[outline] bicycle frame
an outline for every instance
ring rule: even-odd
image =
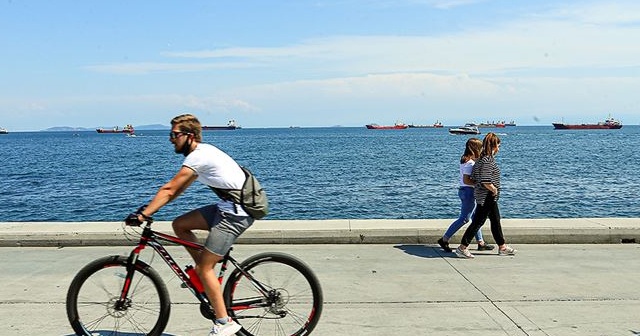
[[[141,252],[149,245],[155,251],[177,276],[192,292],[201,304],[211,307],[208,299],[205,293],[198,292],[190,277],[182,269],[161,243],[163,241],[172,243],[189,248],[201,250],[205,247],[202,244],[184,240],[180,238],[160,232],[152,230],[149,224],[143,226],[141,237],[137,245],[130,254],[127,261],[127,272],[123,288],[117,304],[118,307],[124,307],[127,301],[127,297],[132,284],[135,266]],[[230,256],[231,248],[220,261],[221,265],[218,275],[218,282],[222,285],[227,267],[229,262],[245,276],[265,297],[269,295],[270,290],[266,288],[260,282],[255,280],[252,275],[244,271],[239,262]],[[231,307],[227,307],[227,309],[238,310],[242,310],[254,304],[258,304],[263,301],[259,298],[250,302],[244,302]]]

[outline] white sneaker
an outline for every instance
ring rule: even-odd
[[[474,257],[470,252],[468,248],[466,249],[461,249],[459,246],[457,249],[456,247],[455,254],[456,254],[458,258],[471,259],[475,258]]]
[[[231,319],[230,321],[225,324],[221,324],[215,323],[214,324],[209,334],[209,336],[229,336],[233,335],[237,332],[243,327]]]
[[[503,256],[515,255],[517,251],[518,250],[516,250],[509,246],[506,246],[505,249],[500,250],[499,248],[498,255]]]

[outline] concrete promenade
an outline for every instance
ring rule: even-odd
[[[453,220],[445,219],[401,220],[348,220],[268,220],[258,221],[240,237],[238,244],[425,244],[435,243]],[[614,244],[624,242],[640,242],[640,218],[576,218],[574,219],[502,219],[503,230],[508,242],[514,244]],[[0,224],[0,247],[31,246],[106,246],[131,245],[123,233],[122,222],[94,222],[72,223],[7,222]],[[163,232],[172,233],[170,222],[157,222],[153,224],[155,229]],[[489,225],[487,222],[483,228],[485,239],[492,241]],[[463,232],[459,232],[451,242],[458,242]]]
[[[574,335],[589,336],[640,335],[640,243],[640,219],[571,219],[567,220],[504,220],[505,236],[518,251],[516,256],[500,257],[493,252],[471,250],[476,256],[474,260],[457,259],[454,254],[443,252],[435,242],[449,224],[448,220],[259,221],[234,248],[234,256],[241,260],[262,251],[278,251],[292,254],[307,262],[320,279],[324,294],[324,309],[320,323],[312,335],[460,335],[557,336]],[[0,335],[72,335],[65,313],[65,294],[76,272],[90,261],[102,256],[129,253],[134,243],[125,239],[120,223],[0,223],[0,284]],[[151,258],[151,250],[146,250],[141,257],[160,272],[168,287],[173,304],[171,318],[164,336],[207,335],[210,324],[198,314],[198,306],[159,257]],[[181,247],[169,246],[169,250],[182,266],[190,263],[188,255]],[[156,223],[158,229],[170,232],[170,223]],[[489,230],[485,228],[487,241],[491,241]]]

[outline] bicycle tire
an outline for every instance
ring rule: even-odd
[[[127,271],[127,256],[114,255],[98,259],[83,267],[75,276],[67,292],[66,305],[67,315],[73,329],[77,335],[139,335],[160,336],[168,323],[170,312],[170,301],[168,292],[165,285],[160,276],[152,267],[140,260],[136,261],[134,275],[127,299],[128,303],[126,309],[115,309],[115,303],[121,294]]]
[[[323,296],[320,283],[310,267],[295,257],[282,253],[268,252],[255,255],[242,262],[240,266],[244,271],[250,274],[268,289],[272,291],[273,296],[271,300],[258,291],[255,287],[238,268],[233,271],[226,282],[223,293],[224,299],[228,306],[228,314],[243,327],[237,334],[243,336],[300,335],[308,335],[316,327],[321,315],[323,304]]]

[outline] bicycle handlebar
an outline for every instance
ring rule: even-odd
[[[154,222],[152,217],[145,216],[140,213],[135,212],[137,213],[132,213],[127,216],[124,220],[125,224],[129,226],[140,226],[146,222],[148,226],[149,225]],[[140,215],[145,219],[141,222],[138,218],[138,217]]]

